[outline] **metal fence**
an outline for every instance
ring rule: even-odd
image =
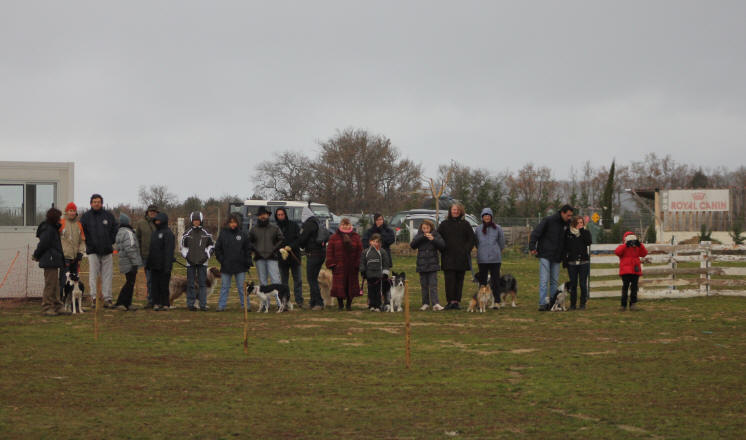
[[[29,298],[41,298],[44,284],[43,270],[38,267],[38,263],[32,260],[32,256],[35,248],[30,245],[18,248],[0,248],[0,283],[0,299]]]

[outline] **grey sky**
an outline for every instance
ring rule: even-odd
[[[314,154],[317,140],[332,136],[337,128],[356,127],[387,135],[406,156],[423,164],[428,174],[450,159],[493,170],[516,169],[528,161],[552,167],[557,177],[565,178],[572,163],[640,160],[648,150],[705,167],[741,165],[746,137],[746,1],[513,1],[413,1],[344,2],[109,1],[5,1],[0,4],[0,151],[2,160],[76,161],[76,202],[86,203],[90,192],[101,192],[109,203],[136,202],[139,184],[166,184],[181,197],[251,193],[253,165],[286,148]]]

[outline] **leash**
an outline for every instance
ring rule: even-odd
[[[188,266],[184,264],[177,260],[176,256],[174,256],[174,262],[185,268],[188,268]]]

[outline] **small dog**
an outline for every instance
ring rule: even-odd
[[[405,272],[398,273],[392,272],[391,282],[392,286],[390,290],[390,305],[389,310],[390,312],[401,311],[403,310],[402,306],[404,297],[406,276]]]
[[[64,309],[75,314],[80,313],[84,313],[82,306],[82,300],[85,290],[84,284],[80,281],[78,272],[76,271],[68,270],[65,275],[66,280],[62,290],[62,301],[64,305]]]
[[[187,289],[187,276],[175,275],[171,278],[169,286],[170,302],[173,305],[175,299],[186,293]],[[220,270],[216,267],[208,267],[206,276],[207,296],[209,297],[212,293],[216,285],[216,280],[220,278]],[[197,280],[195,280],[195,286],[198,290]],[[206,306],[206,304],[201,306]]]
[[[258,311],[268,313],[272,296],[274,297],[278,306],[277,314],[286,311],[293,310],[293,306],[290,302],[290,291],[288,285],[278,284],[271,284],[263,286],[255,285],[252,281],[247,288],[247,293],[249,294],[254,293],[260,300],[260,305]]]
[[[331,297],[331,290],[333,279],[331,270],[324,268],[322,268],[318,276],[318,281],[323,301],[325,307],[331,306],[332,302]]]
[[[500,277],[499,284],[501,299],[501,304],[506,304],[506,300],[509,295],[511,296],[511,303],[512,307],[516,307],[517,287],[517,280],[510,274],[505,274]]]
[[[550,310],[554,312],[557,311],[566,311],[567,309],[566,307],[567,293],[569,290],[569,282],[567,282],[558,289],[554,296]]]
[[[491,307],[491,305],[494,301],[492,291],[488,284],[480,285],[478,292],[473,296],[471,300],[468,308],[468,312],[475,312],[478,308],[480,313],[484,313],[488,307]]]

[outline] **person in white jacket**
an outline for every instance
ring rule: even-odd
[[[138,269],[143,265],[138,242],[134,231],[130,223],[130,218],[122,212],[119,217],[119,228],[117,232],[114,247],[118,253],[119,268],[120,272],[125,275],[125,283],[120,291],[119,295],[115,304],[115,309],[123,311],[128,311],[137,310],[132,305],[133,292]]]

